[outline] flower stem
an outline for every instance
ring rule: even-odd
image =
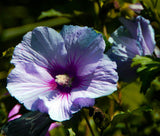
[[[151,0],[152,3],[154,8],[156,8],[158,1],[159,0],[155,0],[155,3],[154,0]]]
[[[156,0],[154,4],[154,8],[158,7],[157,6],[158,0]]]
[[[103,136],[103,133],[104,129],[101,129],[100,136]]]
[[[101,6],[99,0],[96,0],[97,3],[99,7],[100,10],[101,8]]]
[[[109,38],[107,33],[107,29],[106,25],[103,25],[103,33],[106,37],[108,39]]]
[[[91,126],[87,117],[83,109],[82,108],[82,113],[84,117],[89,128],[92,135],[93,136],[95,136]]]
[[[111,99],[110,99],[109,103],[110,101],[109,114],[111,118],[111,121],[113,119],[114,109],[114,101],[115,100]]]

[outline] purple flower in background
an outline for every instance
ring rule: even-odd
[[[19,113],[21,106],[20,104],[16,104],[11,110],[8,115],[8,121],[10,121],[18,118],[22,116],[22,114],[19,114]]]
[[[95,98],[111,94],[113,92],[117,89],[117,84],[118,76],[116,70],[116,64],[107,58],[107,56],[103,54],[105,46],[105,43],[103,39],[101,34],[96,33],[93,29],[87,27],[71,26],[64,26],[60,34],[53,29],[46,27],[39,27],[35,28],[32,32],[28,32],[23,38],[22,42],[15,47],[14,53],[11,62],[16,66],[11,72],[8,77],[8,81],[7,88],[12,96],[14,96],[19,102],[24,104],[27,109],[32,110],[37,110],[48,113],[51,119],[58,121],[63,121],[71,118],[72,114],[79,111],[83,107],[94,106],[94,98]]]
[[[155,38],[154,31],[149,21],[144,18],[140,16],[139,16],[133,20],[129,20],[122,18],[120,20],[123,24],[125,26],[120,26],[111,36],[109,39],[110,42],[114,44],[113,45],[109,51],[108,50],[107,55],[114,61],[116,61],[117,65],[117,69],[119,76],[120,80],[127,81],[129,81],[135,78],[136,76],[135,69],[132,69],[130,66],[132,62],[132,58],[136,56],[137,55],[145,56],[146,55],[152,55],[153,52],[155,47]]]
[[[140,13],[143,9],[144,10],[143,6],[139,3],[134,3],[136,4],[129,4],[129,8],[136,12],[136,13]]]
[[[160,58],[160,49],[156,46],[154,51],[157,58]]]
[[[53,129],[58,127],[62,125],[61,123],[55,122],[53,124],[52,122],[45,136],[50,136],[49,131],[53,130]]]

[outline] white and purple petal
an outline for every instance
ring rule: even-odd
[[[41,95],[50,94],[51,91],[54,90],[54,87],[57,87],[52,84],[50,84],[50,81],[54,80],[53,79],[49,73],[48,74],[47,70],[35,64],[31,63],[18,63],[14,69],[11,72],[8,77],[7,89],[9,90],[10,94],[20,101],[20,103],[24,103],[25,107],[30,110],[32,110],[32,106],[36,101]]]
[[[129,4],[129,8],[136,12],[136,13],[140,13],[144,8],[143,7],[140,3],[136,3],[134,4]]]
[[[97,62],[103,57],[103,53],[105,48],[105,43],[101,34],[96,33],[93,29],[86,27],[75,26],[69,25],[71,26],[64,26],[61,32],[62,37],[64,38],[65,44],[67,51],[68,59],[67,57],[68,64],[75,65],[77,69],[77,74],[83,76],[81,75],[86,75],[92,73],[93,73],[96,68],[98,63]]]
[[[94,106],[95,102],[95,99],[93,98],[88,98],[84,97],[82,98],[78,97],[80,98],[75,99],[72,104],[71,109],[72,114],[75,113],[81,109],[81,108],[86,107],[90,107]]]
[[[37,27],[31,32],[29,32],[25,35],[24,36],[22,42],[15,48],[13,57],[11,63],[13,63],[15,65],[22,62],[27,63],[33,62],[34,63],[45,68],[52,69],[58,65],[58,66],[64,67],[66,62],[65,60],[67,52],[65,46],[64,41],[61,35],[53,29],[46,27]]]
[[[104,58],[98,63],[98,67],[96,69],[93,74],[82,77],[84,78],[84,82],[82,82],[83,84],[78,88],[73,89],[71,93],[72,99],[73,102],[76,98],[76,96],[79,96],[81,98],[96,98],[104,96],[109,95],[118,89],[117,88],[118,75],[116,71],[117,65],[116,67],[116,63],[109,60],[107,56],[104,55]]]
[[[48,114],[49,114],[51,119],[54,120],[58,121],[62,121],[70,119],[72,116],[71,110],[70,110],[72,103],[71,98],[70,100],[70,95],[62,95],[60,94],[55,97],[52,97],[52,93],[49,97],[43,96],[40,97],[41,100],[43,100],[45,105],[48,109]]]

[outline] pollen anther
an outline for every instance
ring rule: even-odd
[[[64,74],[59,74],[61,75],[57,75],[55,81],[57,83],[62,86],[67,87],[65,86],[70,87],[72,82],[72,77],[71,79],[68,75]]]

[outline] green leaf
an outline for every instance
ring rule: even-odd
[[[53,129],[49,132],[51,135],[52,136],[66,136],[66,134],[65,130],[63,126],[61,126]]]
[[[152,108],[148,106],[143,106],[141,107],[140,107],[132,111],[132,114],[134,114],[137,113],[135,114],[143,112],[148,112],[152,111]]]
[[[3,111],[3,110],[0,109],[0,123],[4,123],[6,120],[6,115]]]
[[[73,117],[69,120],[64,121],[63,124],[65,127],[65,128],[70,129],[68,128],[72,128],[73,132],[75,132],[78,136],[79,131],[78,130],[79,123],[80,123],[82,119],[81,112],[77,112],[79,113],[75,113]]]
[[[106,45],[105,49],[105,53],[106,52],[110,49],[112,45],[107,39],[105,35],[102,35]]]
[[[140,82],[133,82],[126,85],[126,86],[121,89],[122,95],[122,100],[123,104],[127,106],[128,107],[127,109],[131,111],[136,109],[142,104],[145,102],[145,98],[143,94],[140,93],[140,90],[141,86]]]
[[[5,103],[0,103],[0,126],[1,124],[2,126],[3,122],[4,124],[7,119],[7,115],[6,108],[4,104]]]
[[[48,16],[46,17],[55,16],[62,16],[62,13],[53,9],[50,9],[50,10],[42,12],[40,16],[41,17],[43,17]]]
[[[142,0],[146,5],[148,7],[152,8],[152,10],[155,9],[159,10],[160,2],[160,1],[156,0]]]
[[[3,41],[7,41],[14,38],[18,36],[20,36],[24,34],[29,31],[33,30],[35,27],[40,26],[46,26],[50,27],[57,26],[65,24],[68,24],[70,21],[71,20],[65,17],[58,17],[60,18],[56,18],[43,21],[31,24],[29,24],[22,26],[11,28],[5,29],[2,33],[1,38]]]
[[[141,116],[143,112],[150,112],[153,110],[148,106],[144,106],[140,107],[130,112],[120,112],[119,114],[115,115],[111,123],[113,127],[114,126],[118,124],[118,123],[122,123],[123,121],[123,123],[134,120],[136,117],[140,117]]]
[[[70,128],[68,129],[70,136],[76,136],[76,135],[72,129],[73,128]]]
[[[5,71],[0,71],[0,80],[5,79],[7,77],[8,73]]]
[[[153,80],[152,85],[152,89],[157,90],[155,91],[160,91],[160,76],[158,77],[157,77]]]
[[[150,86],[152,81],[154,80],[156,76],[158,76],[159,73],[160,75],[160,58],[153,58],[150,56],[138,56],[137,54],[137,56],[133,58],[133,62],[131,66],[133,67],[136,66],[140,66],[137,69],[137,73],[139,74],[140,78],[141,82],[142,80],[141,92],[143,92],[145,94],[147,90]]]
[[[12,47],[8,49],[2,53],[2,56],[5,57],[11,57],[13,53],[14,47]]]
[[[108,40],[106,36],[101,32],[97,30],[95,30],[96,32],[102,34],[102,36],[104,40],[106,45],[104,53],[105,52],[106,52],[110,49],[112,45]]]
[[[125,122],[125,121],[129,120],[129,119],[131,116],[131,114],[127,112],[125,113],[126,112],[122,112],[120,113],[115,116],[114,117],[111,123],[112,125],[113,126],[114,126],[119,123],[121,122]]]
[[[47,11],[43,11],[39,17],[37,18],[39,19],[43,19],[49,17],[63,17],[61,16],[65,17],[63,16],[67,17],[71,17],[70,16],[69,14],[64,14],[60,12],[53,9],[51,9]]]

